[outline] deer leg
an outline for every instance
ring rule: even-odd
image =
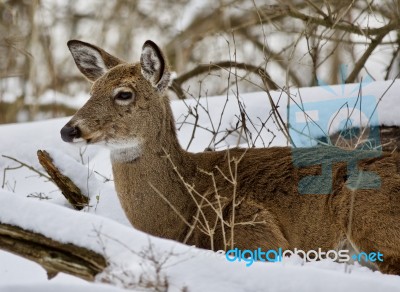
[[[262,248],[262,250],[282,248],[284,250],[289,248],[289,244],[282,231],[277,220],[274,215],[263,207],[255,203],[247,202],[239,205],[235,210],[235,218],[233,222],[228,221],[231,226],[225,229],[226,236],[225,237],[228,244],[228,248],[232,248],[232,237],[233,239],[233,246],[242,249],[253,249]],[[232,220],[232,212],[230,218]]]

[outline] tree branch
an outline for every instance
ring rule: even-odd
[[[182,84],[188,80],[196,76],[223,68],[235,68],[245,70],[253,73],[259,76],[262,80],[265,86],[270,90],[274,90],[279,89],[275,82],[273,82],[270,76],[263,68],[252,65],[251,64],[239,63],[232,61],[221,61],[221,62],[206,64],[201,64],[189,71],[174,79],[170,89],[175,92],[179,99],[187,99],[182,89]]]
[[[60,272],[66,273],[88,281],[94,281],[95,276],[107,267],[107,261],[103,256],[91,250],[68,243],[61,243],[37,233],[23,229],[21,227],[0,223],[0,249],[10,252],[36,262],[46,270],[50,279],[55,276]]]
[[[270,59],[276,61],[275,63],[279,66],[285,71],[286,71],[289,66],[289,64],[285,61],[283,56],[280,54],[288,48],[284,48],[280,53],[276,53],[272,51],[255,36],[250,32],[248,28],[243,28],[236,31],[243,37],[249,41],[261,52],[263,52],[264,56],[266,59]],[[289,69],[288,75],[289,74],[292,79],[295,85],[296,86],[300,87],[301,83],[299,78],[296,75],[294,71]]]
[[[302,13],[298,10],[290,6],[286,6],[287,15],[305,21],[303,22],[311,23],[327,27],[328,28],[337,29],[348,32],[364,36],[373,36],[380,35],[386,32],[400,28],[399,21],[396,19],[393,20],[386,25],[382,27],[378,28],[362,28],[356,25],[350,23],[346,23],[346,24],[342,22],[338,23],[333,22],[329,17],[325,18],[313,17]],[[282,8],[281,6],[278,6],[279,12],[281,12]]]
[[[367,49],[361,57],[357,62],[353,70],[349,75],[346,80],[345,83],[351,83],[355,82],[357,76],[374,50],[378,46],[389,31],[389,30],[383,32],[374,39],[370,44]]]
[[[46,151],[38,150],[37,155],[40,163],[44,168],[50,176],[52,181],[59,187],[62,193],[65,197],[71,204],[76,210],[80,210],[84,207],[88,205],[89,201],[88,197],[84,195],[71,179],[61,173],[57,166],[53,163],[53,159],[51,157]]]

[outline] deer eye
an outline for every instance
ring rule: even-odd
[[[134,100],[135,96],[135,92],[130,89],[126,88],[119,88],[114,91],[114,102],[119,105],[122,106],[126,106],[131,104]]]
[[[115,97],[116,100],[126,101],[132,98],[133,96],[132,92],[126,91],[121,91],[117,93]]]

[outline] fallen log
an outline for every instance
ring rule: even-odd
[[[0,249],[7,251],[33,261],[42,266],[47,272],[49,279],[57,275],[57,273],[62,272],[89,281],[94,281],[96,275],[102,272],[107,266],[107,261],[103,256],[91,250],[68,243],[64,243],[56,241],[38,233],[23,229],[21,227],[0,223]]]

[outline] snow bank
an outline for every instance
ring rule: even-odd
[[[169,256],[167,263],[162,271],[163,277],[168,280],[170,286],[176,291],[184,287],[188,287],[189,291],[261,291],[267,287],[271,291],[342,291],[346,290],[359,291],[400,291],[400,277],[385,275],[357,266],[348,267],[350,273],[345,271],[345,266],[328,260],[301,265],[299,261],[289,259],[282,263],[255,263],[249,268],[242,263],[230,263],[222,256],[218,256],[168,240],[153,237],[100,216],[74,211],[47,203],[24,199],[12,194],[7,194],[3,192],[0,196],[0,220],[5,223],[14,224],[63,242],[89,248],[107,257],[114,268],[113,276],[119,271],[127,273],[123,279],[124,283],[133,283],[134,279],[130,277],[129,271],[134,271],[134,275],[151,273],[152,261],[141,253],[150,253],[149,244],[153,245],[153,251],[156,256]],[[29,210],[29,212],[14,212],[18,209]],[[102,276],[98,279],[107,276],[107,272]],[[33,217],[32,214],[42,214]]]

